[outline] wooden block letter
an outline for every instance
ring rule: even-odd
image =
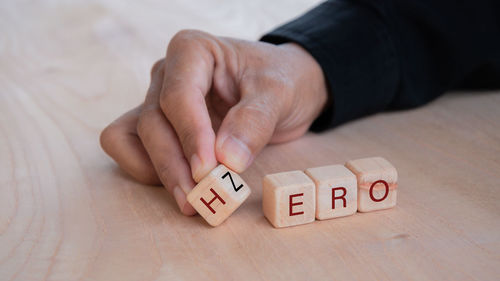
[[[348,169],[342,165],[332,165],[330,166],[326,166],[314,168],[308,168],[305,172],[313,181],[315,183],[316,193],[316,218],[319,220],[323,220],[355,214],[357,210],[357,180],[355,175]]]
[[[384,209],[391,208],[396,205],[397,193],[397,170],[386,159],[379,157],[374,157],[348,161],[345,166],[353,172],[357,176],[358,192],[358,211],[363,212],[367,212]]]
[[[266,175],[263,180],[263,213],[273,226],[277,228],[298,225],[313,222],[315,215],[315,186],[311,179],[301,171],[290,171],[281,173]]]
[[[203,180],[198,183],[192,191],[188,194],[187,199],[194,208],[210,225],[215,226],[219,225],[227,218],[247,199],[251,192],[250,189],[240,176],[223,165],[219,165],[208,174]]]

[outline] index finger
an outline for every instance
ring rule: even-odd
[[[172,40],[169,46],[166,59],[164,81],[160,97],[160,105],[163,112],[173,127],[181,143],[185,157],[190,163],[193,178],[197,183],[217,165],[215,154],[215,135],[205,101],[205,96],[211,89],[214,70],[214,58],[210,51],[199,36],[203,36],[201,32],[184,32],[177,35]]]

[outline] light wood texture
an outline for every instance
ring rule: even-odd
[[[357,209],[357,180],[355,175],[343,165],[330,165],[319,167],[306,169],[305,172],[314,182],[316,190],[315,194],[316,198],[316,207],[315,216],[317,220],[322,220],[346,216],[356,213]]]
[[[299,225],[309,223],[315,221],[315,212],[316,206],[315,201],[315,186],[312,180],[302,171],[290,171],[267,175],[263,178],[262,203],[264,215],[274,227],[279,228]]]
[[[84,1],[54,1],[0,1],[0,280],[104,280],[108,281],[157,280],[497,280],[500,275],[500,91],[451,93],[419,109],[381,114],[353,122],[321,134],[308,134],[295,142],[267,147],[242,177],[252,188],[252,195],[226,222],[214,229],[200,217],[183,217],[165,189],[138,184],[118,169],[99,147],[98,133],[115,118],[143,100],[147,88],[151,64],[165,53],[166,43],[180,28],[196,28],[222,35],[252,39],[312,5],[312,1],[179,1]],[[262,215],[262,177],[267,174],[333,164],[375,155],[386,157],[397,168],[399,176],[398,204],[393,209],[361,214],[284,229],[274,229]]]
[[[382,157],[373,157],[347,161],[348,162],[344,165],[355,174],[357,178],[358,192],[358,212],[367,212],[386,209],[394,207],[397,202],[397,170],[392,164]]]
[[[250,187],[246,184],[240,176],[221,164],[212,170],[206,177],[201,180],[187,196],[187,200],[202,217],[212,226],[217,226],[226,220],[248,197],[251,193]]]

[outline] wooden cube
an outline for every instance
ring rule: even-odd
[[[305,173],[312,179],[315,184],[316,192],[316,210],[315,215],[317,220],[323,220],[355,214],[357,210],[357,180],[355,175],[343,165],[331,165],[307,169]]]
[[[315,186],[311,179],[301,171],[290,171],[281,173],[266,175],[263,180],[263,211],[265,216],[273,226],[277,228],[298,225],[313,222],[315,219]]]
[[[397,193],[397,170],[386,159],[379,157],[374,157],[348,161],[345,166],[353,172],[357,176],[358,192],[358,211],[363,212],[367,212],[384,209],[391,208],[396,205]]]
[[[219,225],[226,219],[247,199],[251,192],[249,186],[244,182],[240,176],[223,165],[219,165],[197,184],[193,190],[187,196],[187,200],[194,208],[210,225],[215,226]]]

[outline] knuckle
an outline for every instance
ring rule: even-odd
[[[150,72],[151,77],[159,71],[160,71],[161,67],[162,69],[164,64],[164,59],[161,59],[154,63],[154,64],[151,69],[151,74]]]
[[[168,163],[162,162],[163,163],[159,163],[156,168],[156,171],[163,184],[164,184],[166,188],[169,192],[173,191],[171,189],[173,188],[169,181],[171,180],[172,174],[172,168]]]
[[[109,153],[110,149],[115,143],[117,139],[120,135],[121,131],[119,127],[115,124],[113,123],[109,125],[101,132],[100,137],[100,142],[101,146],[105,152]]]
[[[190,147],[195,146],[196,140],[197,142],[197,137],[196,128],[190,128],[186,126],[182,127],[184,128],[180,128],[179,137],[181,144],[184,147]]]
[[[161,162],[163,163],[159,163],[156,169],[157,169],[157,172],[160,178],[165,180],[169,178],[171,173],[170,173],[172,169],[171,168],[169,164],[167,163]]]
[[[168,45],[167,52],[174,51],[198,51],[203,48],[206,48],[212,40],[213,36],[207,33],[198,30],[194,30],[186,29],[187,30],[182,30],[178,32],[173,36]]]
[[[146,121],[144,119],[145,116],[142,112],[138,120],[136,129],[139,136],[142,139],[144,136],[146,124]]]
[[[155,170],[150,167],[144,166],[138,166],[132,171],[130,171],[130,174],[138,181],[144,184],[151,185],[157,185],[161,184],[161,182]]]
[[[151,131],[151,124],[152,124],[151,120],[157,115],[159,110],[157,106],[145,106],[141,112],[138,119],[136,129],[139,136],[142,139],[147,137],[149,131]]]
[[[173,44],[178,43],[191,42],[196,41],[200,39],[204,33],[201,32],[201,31],[189,29],[183,29],[185,30],[181,30],[174,35],[171,40],[172,45]]]
[[[162,93],[159,97],[159,104],[164,113],[167,114],[171,111],[171,108],[172,106],[176,106],[176,103],[170,101],[171,97],[171,94],[166,93]]]
[[[168,83],[168,87],[159,95],[159,99],[158,104],[161,109],[168,117],[171,113],[175,113],[182,109],[186,109],[193,106],[194,102],[195,103],[201,102],[199,96],[203,96],[201,93],[198,97],[185,94],[189,91],[192,91],[192,89],[183,83],[177,83],[180,81],[173,81]]]
[[[113,127],[115,126],[111,124],[102,130],[100,137],[99,135],[99,141],[101,144],[102,149],[104,149],[104,151],[108,152],[109,146],[113,141],[116,129]]]

